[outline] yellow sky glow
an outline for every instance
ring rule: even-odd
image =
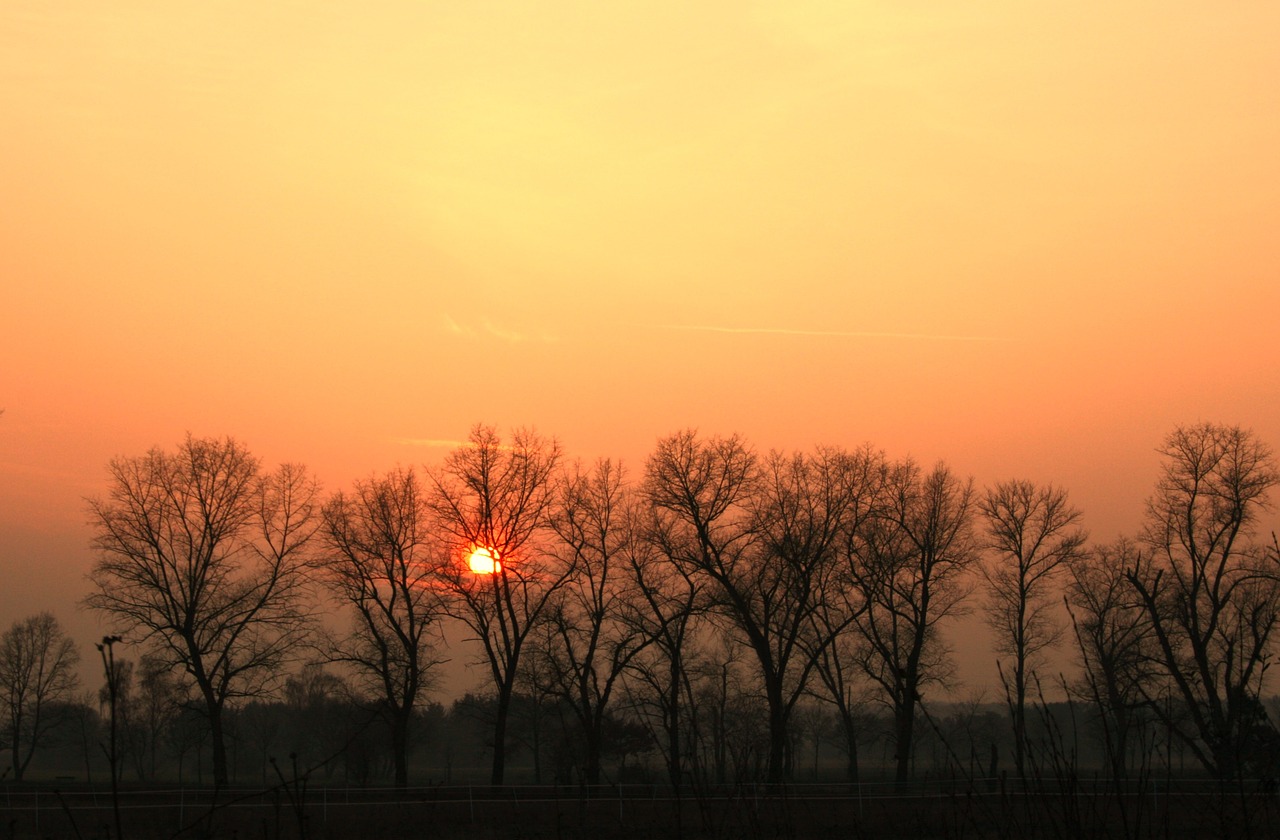
[[[533,426],[560,438],[571,456],[624,458],[637,475],[655,439],[682,427],[745,435],[762,449],[873,442],[893,454],[945,459],[983,483],[1016,476],[1066,485],[1097,536],[1133,529],[1154,476],[1154,446],[1176,422],[1239,422],[1280,447],[1280,154],[1280,7],[1273,3],[777,2],[605,2],[170,3],[9,0],[0,9],[0,409],[0,562],[16,582],[0,593],[0,620],[46,606],[68,619],[91,561],[82,498],[103,488],[105,461],[194,435],[234,434],[267,460],[308,462],[331,490],[398,464],[432,462],[476,422]]]

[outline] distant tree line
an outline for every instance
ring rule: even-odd
[[[86,603],[103,614],[137,657],[114,659],[111,698],[76,696],[76,647],[47,613],[16,622],[0,639],[2,743],[18,780],[57,721],[63,746],[79,738],[87,775],[103,753],[102,727],[113,721],[120,736],[111,769],[133,778],[194,777],[222,786],[243,775],[309,772],[350,782],[407,785],[423,754],[443,777],[486,756],[493,785],[507,781],[509,756],[525,756],[536,780],[591,784],[644,773],[654,761],[676,791],[705,782],[793,780],[826,749],[858,781],[871,749],[899,786],[926,772],[993,776],[1004,754],[1023,783],[1065,756],[1064,731],[1090,740],[1099,768],[1117,782],[1148,773],[1162,754],[1223,782],[1276,773],[1280,743],[1263,698],[1280,615],[1280,546],[1262,520],[1280,473],[1270,449],[1246,429],[1207,423],[1173,429],[1161,446],[1161,468],[1143,520],[1131,535],[1091,546],[1065,488],[1014,479],[982,488],[945,465],[890,458],[874,447],[759,453],[740,437],[678,432],[659,441],[638,476],[614,461],[568,462],[556,441],[523,429],[505,439],[483,425],[438,465],[371,476],[326,496],[301,465],[266,469],[238,440],[188,438],[176,448],[110,462],[108,491],[90,503],[97,558]],[[995,634],[1004,710],[934,700],[955,673],[942,631],[950,619],[980,608]],[[488,678],[488,690],[443,707],[429,701],[446,659],[445,626],[465,628]],[[1078,668],[1072,677],[1046,671],[1045,654],[1059,644],[1074,650]]]

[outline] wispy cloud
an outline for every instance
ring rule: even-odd
[[[447,313],[443,313],[442,317],[445,331],[458,336],[475,336],[474,330],[461,325]]]
[[[461,323],[447,313],[443,313],[442,319],[444,331],[452,335],[464,338],[481,339],[495,339],[509,343],[519,343],[528,341],[549,343],[557,340],[556,336],[545,332],[521,332],[505,328],[497,325],[487,318],[480,321],[479,326]]]
[[[518,343],[528,340],[529,336],[523,333],[511,330],[504,329],[497,326],[487,319],[482,322],[485,333],[490,336],[512,343]]]
[[[472,442],[463,440],[439,439],[398,438],[393,441],[399,445],[429,448],[447,448],[451,449],[471,446]]]
[[[818,337],[911,339],[918,340],[996,342],[1007,341],[1011,339],[992,336],[863,331],[806,330],[802,329],[762,327],[736,327],[705,325],[685,325],[666,324],[655,326],[660,329],[736,334],[759,334]]]

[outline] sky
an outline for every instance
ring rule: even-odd
[[[1097,540],[1136,530],[1159,463],[1154,449],[1177,423],[1238,423],[1280,448],[1280,6],[1272,2],[757,2],[257,2],[7,1],[0,8],[0,612],[0,627],[38,610],[52,610],[89,651],[100,625],[79,607],[92,561],[85,499],[105,491],[107,461],[195,436],[234,435],[268,463],[305,462],[331,491],[398,465],[435,464],[476,423],[537,429],[560,440],[570,457],[622,459],[637,478],[656,440],[681,428],[745,436],[760,450],[872,443],[894,456],[946,462],[981,485],[1016,477],[1066,486]],[[971,644],[967,684],[991,678]]]

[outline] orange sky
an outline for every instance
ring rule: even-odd
[[[197,435],[234,434],[269,461],[306,461],[333,490],[374,471],[434,460],[475,422],[538,426],[576,455],[624,457],[637,473],[656,438],[683,427],[745,434],[760,448],[872,442],[897,455],[945,459],[983,483],[1016,476],[1066,485],[1099,538],[1134,528],[1155,472],[1153,448],[1176,422],[1239,422],[1280,448],[1280,6],[1272,2],[1208,3],[842,2],[566,2],[194,3],[7,0],[0,8],[0,424],[0,625],[45,607],[90,639],[93,621],[74,612],[90,562],[83,498],[102,489],[107,459]]]

